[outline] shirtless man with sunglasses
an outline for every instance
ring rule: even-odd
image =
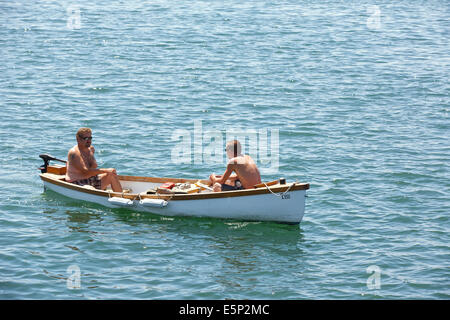
[[[98,189],[105,190],[110,184],[113,192],[122,192],[122,189],[116,170],[112,168],[97,168],[97,163],[94,156],[95,149],[92,145],[92,130],[89,128],[80,128],[77,132],[76,137],[77,141],[77,145],[70,149],[68,153],[67,169],[65,178],[67,182],[73,183],[79,185],[90,185]]]

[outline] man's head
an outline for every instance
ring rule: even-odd
[[[76,136],[78,144],[84,147],[90,147],[90,146],[92,142],[92,131],[90,128],[82,127],[77,132]]]
[[[241,154],[241,145],[239,141],[237,140],[233,140],[228,142],[225,149],[228,157],[231,158],[236,157]]]

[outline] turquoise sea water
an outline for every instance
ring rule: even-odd
[[[430,299],[450,299],[450,173],[449,3],[445,1],[198,1],[18,1],[0,1],[0,109],[2,114],[0,136],[0,299]],[[92,127],[97,160],[101,167],[115,167],[121,175],[206,177],[212,172],[222,172],[225,162],[196,161],[196,148],[184,164],[174,162],[173,151],[181,141],[173,137],[177,129],[193,133],[196,120],[206,130],[224,134],[230,129],[278,131],[277,169],[263,172],[264,181],[281,177],[310,183],[304,218],[300,226],[197,218],[171,218],[120,210],[72,200],[44,190],[36,169],[41,165],[40,152],[63,158],[75,143],[75,131],[82,126]]]

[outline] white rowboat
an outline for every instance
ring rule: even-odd
[[[40,174],[45,188],[74,199],[96,203],[111,208],[127,208],[131,210],[151,213],[166,216],[189,216],[228,219],[235,219],[247,221],[268,221],[295,224],[299,224],[304,216],[306,191],[310,185],[306,183],[288,183],[277,181],[256,186],[250,189],[220,192],[213,192],[203,188],[201,192],[181,194],[165,194],[159,193],[147,194],[148,189],[155,189],[165,182],[199,184],[207,184],[207,180],[129,176],[119,175],[119,179],[124,190],[128,189],[128,193],[118,193],[111,190],[99,190],[89,186],[79,186],[65,181],[65,166],[48,165],[48,161]]]

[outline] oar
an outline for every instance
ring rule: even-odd
[[[200,180],[195,183],[195,184],[200,187],[208,190],[213,191],[213,189],[206,185],[200,182]]]

